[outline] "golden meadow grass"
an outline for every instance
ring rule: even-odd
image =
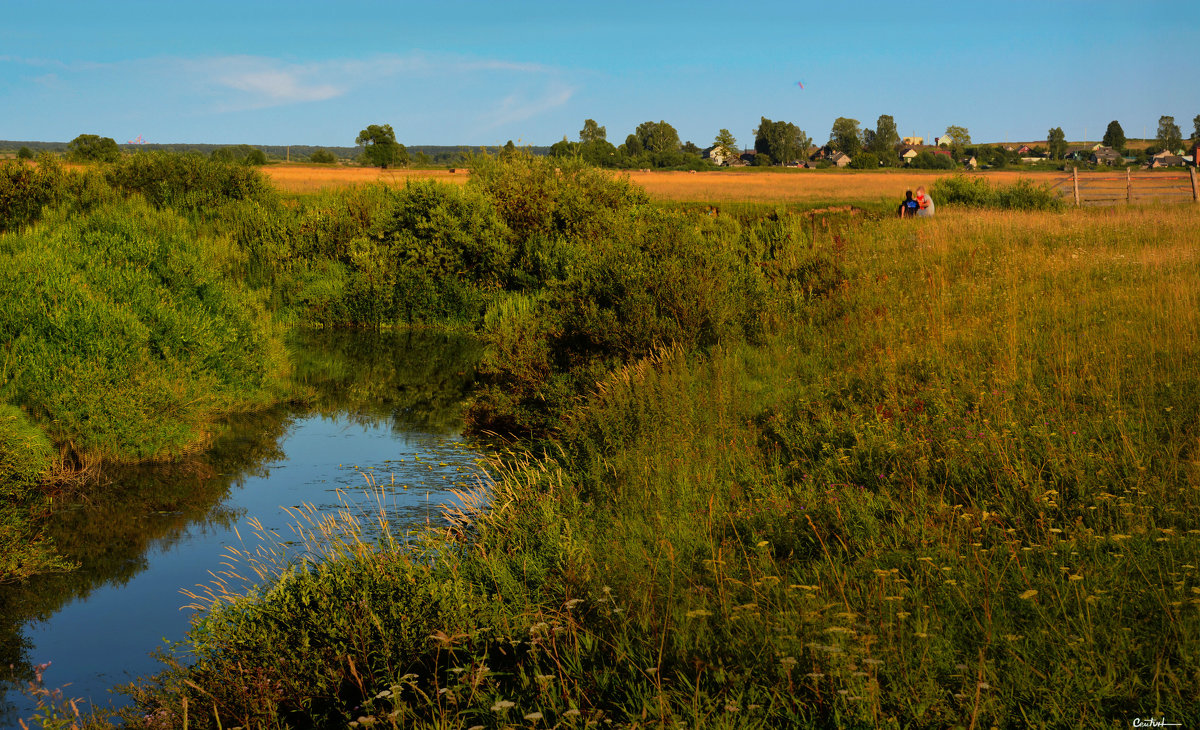
[[[667,171],[635,171],[610,173],[616,175],[628,175],[631,181],[644,188],[654,200],[678,202],[743,203],[842,203],[852,201],[901,201],[906,189],[914,189],[919,185],[931,186],[934,181],[953,173],[917,170],[864,172],[847,170],[727,171],[716,170],[695,173]],[[379,183],[402,185],[408,180],[429,178],[446,182],[465,183],[469,176],[466,170],[396,169],[281,164],[265,166],[262,170],[282,192],[305,193],[357,184]],[[996,171],[980,173],[996,184],[1010,184],[1020,177],[1039,182],[1063,180],[1065,172],[1034,172]]]

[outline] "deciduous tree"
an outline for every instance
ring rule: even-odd
[[[1161,116],[1159,122],[1156,141],[1161,148],[1173,153],[1179,148],[1182,142],[1182,137],[1181,130],[1175,122],[1173,116]]]
[[[713,156],[721,157],[724,161],[728,161],[737,157],[738,151],[736,137],[727,129],[722,128],[714,140]]]
[[[901,141],[892,115],[880,115],[867,146],[868,150],[875,154],[883,165],[891,167],[899,164],[899,159],[896,147]]]
[[[833,124],[830,135],[830,145],[835,149],[851,157],[857,154],[862,148],[862,137],[858,120],[842,117],[838,117]]]
[[[120,149],[114,139],[91,134],[81,134],[68,144],[67,153],[67,158],[76,161],[90,161],[113,162],[120,158]]]
[[[952,146],[959,148],[971,144],[971,138],[968,129],[964,127],[955,125],[951,125],[946,128],[945,134],[950,137]]]
[[[811,144],[811,139],[793,123],[781,121],[773,121],[761,116],[759,126],[755,131],[756,165],[758,154],[767,154],[771,160],[785,164],[802,159]]]
[[[1200,142],[1200,115],[1194,116],[1193,123],[1194,127],[1193,132],[1191,136],[1192,141],[1196,141]]]
[[[583,128],[579,133],[579,138],[580,142],[606,141],[606,128],[597,124],[595,120],[586,118]]]
[[[366,164],[386,168],[390,166],[407,164],[408,156],[406,148],[396,141],[396,136],[390,124],[370,125],[359,133],[355,143],[364,147],[362,159]]]
[[[1066,153],[1067,145],[1065,138],[1065,133],[1061,127],[1055,127],[1048,131],[1047,143],[1049,156],[1053,159],[1063,159]]]
[[[669,124],[664,121],[655,122],[647,121],[638,126],[635,133],[640,142],[643,149],[652,153],[661,153],[679,150],[680,140],[677,131]]]

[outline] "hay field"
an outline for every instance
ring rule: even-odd
[[[633,182],[643,187],[655,200],[681,202],[730,203],[827,203],[897,201],[903,198],[905,190],[923,184],[927,186],[952,173],[941,171],[902,170],[871,172],[840,170],[720,171],[698,172],[652,171],[616,172],[612,174],[627,174]],[[355,184],[378,182],[401,185],[413,178],[430,178],[463,184],[469,175],[463,168],[454,173],[441,169],[389,169],[295,165],[269,165],[262,169],[283,192],[303,193]],[[1051,182],[1063,179],[1063,172],[997,171],[970,174],[986,175],[995,183],[1010,184],[1022,176],[1037,182]]]
[[[385,169],[362,167],[342,167],[296,164],[277,164],[261,168],[280,190],[291,193],[311,193],[322,189],[343,187],[356,184],[383,182],[390,184],[403,185],[407,180],[415,178],[432,178],[449,182],[465,182],[467,178],[466,169],[459,169],[455,174],[445,169]]]

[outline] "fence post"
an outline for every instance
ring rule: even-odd
[[[1127,188],[1127,203],[1133,203],[1133,196],[1131,176],[1130,170],[1126,166]]]
[[[1195,166],[1188,169],[1189,171],[1194,202],[1200,202],[1200,188],[1198,188],[1196,170]]]
[[[1080,207],[1080,198],[1078,176],[1078,172],[1077,167],[1072,167],[1072,174],[1074,193],[1074,200],[1076,207]]]

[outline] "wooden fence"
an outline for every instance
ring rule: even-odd
[[[1057,181],[1052,186],[1063,197],[1072,200],[1076,206],[1089,205],[1109,205],[1123,203],[1158,201],[1185,201],[1200,202],[1200,188],[1197,181],[1196,167],[1187,167],[1185,175],[1182,169],[1165,171],[1160,173],[1134,173],[1128,169],[1121,173],[1116,171],[1079,173],[1078,168],[1073,168],[1070,176]]]

